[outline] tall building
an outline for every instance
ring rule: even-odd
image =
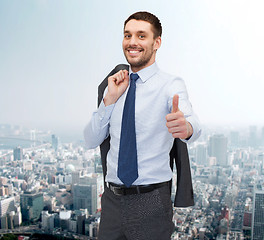
[[[65,211],[60,211],[59,215],[60,221],[60,226],[62,231],[64,230],[68,230],[69,228],[70,221],[71,217],[72,211],[67,211],[67,210]]]
[[[260,140],[261,146],[264,146],[264,127],[262,127],[261,134],[261,142]]]
[[[89,213],[89,214],[93,214],[96,212],[97,208],[97,201],[96,190],[96,186],[91,184],[92,185],[74,184],[73,187],[73,206],[74,210],[85,209],[87,209]]]
[[[43,193],[29,192],[24,192],[20,197],[21,210],[22,216],[23,221],[35,221],[39,219],[44,206]]]
[[[12,211],[15,211],[16,210],[15,205],[15,198],[13,197],[10,197],[6,198],[0,198],[0,217],[1,217]]]
[[[41,225],[43,230],[47,232],[51,232],[54,228],[54,223],[55,215],[57,214],[49,214],[48,211],[42,211],[41,220]]]
[[[207,155],[207,151],[206,146],[205,144],[199,144],[198,146],[197,144],[196,150],[196,154],[195,152],[196,158],[196,163],[199,165],[208,165]]]
[[[53,134],[52,137],[52,146],[55,151],[57,151],[58,147],[58,141],[59,143],[58,137],[55,137],[57,136]]]
[[[22,160],[23,156],[23,149],[20,147],[16,147],[13,151],[14,160],[16,161],[17,160]]]
[[[237,131],[231,131],[230,134],[230,146],[233,147],[239,147],[240,143],[240,141],[239,132]]]
[[[208,155],[211,157],[215,157],[216,159],[217,165],[223,166],[227,166],[228,165],[227,150],[227,137],[226,137],[223,135],[214,135],[210,137],[209,142],[208,151]]]
[[[71,173],[72,177],[72,185],[80,183],[80,177],[83,176],[83,171],[79,170],[75,171],[74,171]]]
[[[101,174],[88,174],[90,175],[85,175],[79,178],[79,183],[77,184],[73,184],[73,191],[72,189],[73,197],[73,206],[74,210],[87,209],[89,213],[90,214],[94,214],[101,209],[101,197],[103,190],[103,178]]]
[[[0,196],[3,196],[8,195],[8,188],[7,188],[3,186],[1,186],[0,189]]]
[[[80,211],[81,212],[77,212],[77,233],[81,234],[85,234],[85,225],[86,215],[85,213]],[[76,211],[75,212],[76,214]]]
[[[264,185],[262,185],[259,183],[255,186],[254,190],[253,201],[253,205],[252,224],[252,228],[251,239],[254,240],[263,240],[264,238]]]
[[[258,143],[257,134],[257,127],[255,126],[250,126],[249,129],[249,138],[248,143],[250,147],[257,147]]]

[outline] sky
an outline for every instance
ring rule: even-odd
[[[119,63],[126,63],[122,49],[123,23],[130,14],[142,10],[151,12],[158,16],[163,26],[162,45],[157,54],[157,64],[164,71],[182,77],[185,81],[193,107],[203,126],[216,125],[241,126],[255,125],[264,126],[264,43],[263,13],[264,5],[263,0],[191,0],[187,1],[179,0],[136,0],[132,1],[116,0],[74,0],[0,0],[0,124],[12,124],[26,126],[32,128],[50,129],[54,132],[81,132],[95,110],[97,105],[97,86],[110,71]]]

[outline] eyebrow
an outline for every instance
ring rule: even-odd
[[[143,33],[146,34],[146,31],[141,30],[136,32],[141,34]],[[130,31],[129,30],[125,30],[124,33],[125,34],[126,33],[130,33]]]

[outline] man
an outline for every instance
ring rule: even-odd
[[[121,70],[108,78],[108,88],[98,109],[93,115],[84,132],[87,148],[96,148],[110,135],[110,148],[107,154],[107,171],[105,180],[107,184],[102,199],[102,211],[99,229],[99,240],[166,240],[170,238],[174,228],[172,221],[172,206],[170,194],[169,183],[172,177],[172,172],[170,166],[169,153],[175,138],[179,138],[184,142],[192,142],[198,138],[201,130],[197,118],[193,112],[183,80],[169,75],[159,70],[155,60],[157,51],[161,45],[162,28],[159,19],[151,13],[145,12],[138,12],[133,14],[124,22],[123,52],[129,64],[129,71]]]

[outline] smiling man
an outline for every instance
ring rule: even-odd
[[[129,65],[129,70],[121,70],[108,77],[108,88],[97,110],[84,130],[85,141],[88,148],[94,148],[100,145],[110,136],[110,147],[106,157],[107,170],[105,179],[106,187],[101,201],[102,209],[99,231],[99,240],[169,240],[174,229],[172,219],[173,213],[170,192],[170,181],[172,177],[169,154],[172,148],[175,137],[186,143],[195,141],[199,136],[201,131],[199,122],[192,109],[183,80],[160,71],[155,61],[157,51],[161,45],[162,28],[159,19],[151,13],[145,12],[138,12],[133,14],[125,21],[124,26],[123,51]]]

